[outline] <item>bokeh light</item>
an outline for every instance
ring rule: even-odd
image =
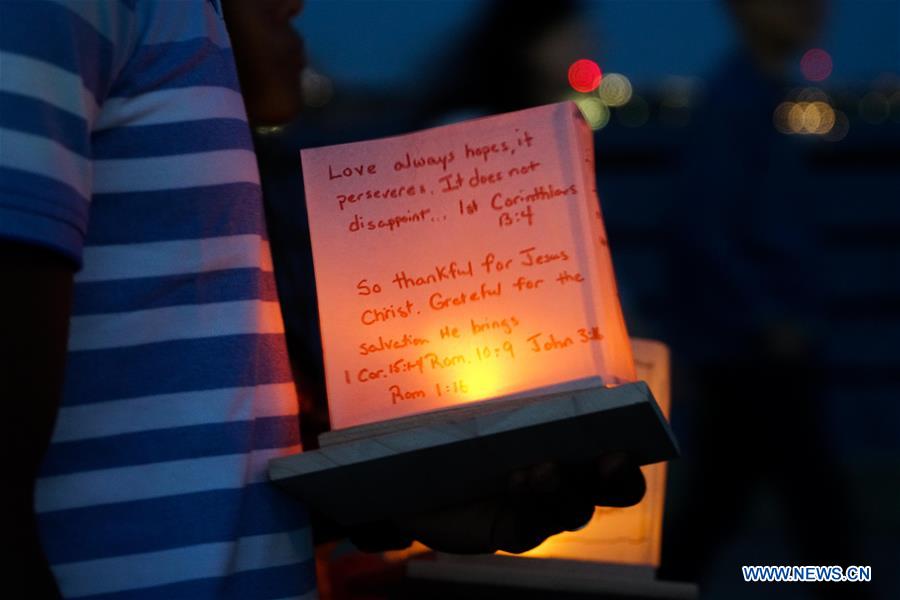
[[[849,131],[849,120],[845,113],[841,111],[835,111],[835,120],[832,129],[825,135],[823,137],[826,141],[833,142],[839,141],[845,138]]]
[[[592,96],[579,96],[574,99],[586,121],[594,130],[601,129],[607,125],[610,117],[610,110],[599,98]]]
[[[823,81],[831,75],[833,67],[832,59],[829,53],[823,49],[819,48],[814,48],[807,51],[802,57],[800,63],[801,72],[806,79],[810,81]]]
[[[616,73],[610,73],[603,77],[598,89],[598,96],[607,106],[618,107],[625,105],[631,99],[632,93],[632,86],[630,80],[622,74]]]
[[[792,103],[790,108],[788,111],[788,127],[791,133],[802,133],[805,125],[805,103]]]
[[[825,135],[832,131],[837,120],[836,112],[830,104],[820,100],[812,102],[796,102],[786,101],[778,105],[773,114],[773,124],[779,132],[787,134],[800,134]]]
[[[810,132],[819,135],[824,135],[831,131],[835,123],[836,117],[834,110],[828,103],[817,101],[810,104],[807,108],[807,124]],[[815,114],[815,126],[810,126],[810,114]]]
[[[597,63],[588,59],[580,59],[571,64],[568,71],[568,79],[572,88],[578,92],[587,93],[597,89],[601,82],[602,78],[602,71]]]
[[[829,101],[829,97],[822,89],[815,87],[805,87],[792,90],[791,94],[791,98],[799,102]]]
[[[795,103],[786,101],[778,105],[773,114],[773,122],[775,127],[780,133],[787,134],[795,133],[790,126],[789,115]]]

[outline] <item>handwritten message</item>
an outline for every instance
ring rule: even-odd
[[[321,320],[330,413],[333,428],[341,428],[592,377],[611,383],[634,379],[634,371],[594,186],[592,135],[572,103],[561,103],[390,138],[302,151],[302,158]]]

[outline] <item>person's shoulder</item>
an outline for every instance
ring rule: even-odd
[[[175,1],[155,2],[138,2],[135,6],[135,17],[138,24],[139,41],[141,45],[182,44],[201,39],[205,39],[220,47],[230,47],[222,9],[219,0],[195,0],[188,2]]]

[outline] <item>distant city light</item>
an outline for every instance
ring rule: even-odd
[[[779,132],[787,134],[810,134],[823,136],[831,132],[835,125],[837,118],[837,114],[830,104],[820,100],[812,102],[782,102],[774,111],[773,120],[774,126]]]
[[[631,83],[627,77],[618,73],[610,73],[603,77],[598,89],[598,96],[607,106],[618,107],[625,105],[631,99],[632,93],[632,87]]]
[[[787,134],[794,133],[789,123],[790,112],[794,105],[794,102],[782,102],[776,109],[773,116],[773,122],[775,127],[780,133]]]
[[[829,97],[822,89],[815,87],[805,87],[793,90],[790,95],[795,101],[804,102],[822,101],[829,102]]]
[[[839,141],[845,138],[849,131],[849,120],[845,113],[841,111],[835,111],[835,120],[832,129],[826,134],[823,137],[826,141],[833,142]]]
[[[572,88],[579,92],[588,93],[598,88],[602,79],[602,71],[597,63],[588,59],[580,59],[571,64],[568,71],[568,80]]]
[[[823,49],[819,48],[814,48],[807,51],[802,57],[800,63],[801,72],[807,80],[816,82],[823,81],[831,75],[833,67],[832,59],[829,53]]]
[[[608,107],[599,98],[592,96],[579,96],[574,99],[576,103],[585,119],[593,130],[601,129],[607,125],[610,117],[610,112]]]
[[[788,112],[788,125],[790,132],[798,134],[803,132],[805,124],[805,103],[792,103],[792,104]]]
[[[836,119],[835,110],[828,104],[821,101],[817,101],[812,103],[808,106],[806,111],[807,131],[819,135],[824,135],[831,131],[834,126]]]

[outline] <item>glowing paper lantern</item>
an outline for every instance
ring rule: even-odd
[[[302,157],[319,304],[332,431],[319,437],[320,449],[275,460],[270,466],[271,478],[339,522],[353,525],[467,501],[501,491],[510,472],[551,458],[566,464],[608,451],[627,451],[642,466],[677,456],[675,441],[646,384],[637,382],[630,341],[626,333],[594,181],[592,131],[574,103],[565,102],[396,137],[302,151]]]
[[[319,300],[330,414],[333,428],[345,428],[479,400],[590,380],[610,384],[634,380],[634,370],[595,189],[591,130],[572,103],[561,103],[391,138],[302,151],[302,157]]]

